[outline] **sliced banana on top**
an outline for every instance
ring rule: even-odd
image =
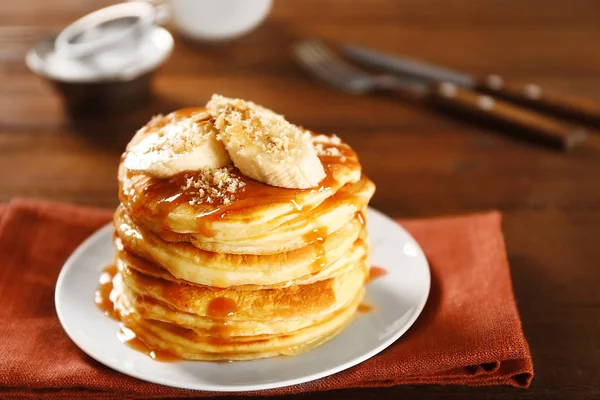
[[[153,118],[149,123],[136,134],[128,146],[124,161],[124,166],[131,171],[142,172],[158,178],[167,178],[182,172],[221,168],[231,163],[229,155],[222,142],[217,139],[217,133],[210,116],[207,112],[198,112],[185,117],[161,116]]]
[[[243,174],[266,184],[279,187],[305,189],[317,186],[326,176],[324,169],[313,146],[310,133],[286,121],[284,117],[270,110],[247,101],[214,95],[207,105],[207,110],[215,119],[215,126],[219,132],[217,137],[225,146],[234,164]]]

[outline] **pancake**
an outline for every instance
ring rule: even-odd
[[[169,271],[165,275],[189,282],[222,288],[233,286],[253,285],[286,287],[295,284],[304,284],[331,277],[339,269],[348,264],[347,260],[353,258],[358,251],[360,257],[366,253],[365,242],[360,238],[366,235],[361,221],[357,216],[328,236],[321,242],[314,242],[295,250],[269,255],[233,254],[204,251],[186,242],[174,243],[164,241],[157,235],[138,226],[125,214],[124,209],[118,208],[114,217],[115,230],[118,240],[114,241],[118,250],[124,249],[160,267],[147,267],[145,273],[156,276],[163,270]]]
[[[124,284],[139,296],[155,299],[177,310],[215,319],[226,319],[230,322],[252,320],[264,322],[313,318],[329,313],[347,303],[356,291],[363,286],[368,269],[364,262],[358,261],[346,272],[331,278],[306,285],[296,285],[280,289],[238,290],[234,288],[226,289],[217,289],[213,287],[178,283],[171,281],[146,275],[131,267],[132,263],[139,262],[138,258],[130,255],[124,258],[119,255],[117,259],[117,266]],[[223,310],[215,309],[215,304],[227,303]],[[232,316],[228,313],[224,310],[231,310]]]
[[[286,221],[280,225],[276,225],[275,221],[263,224],[262,228],[263,232],[254,236],[240,237],[232,237],[225,233],[211,237],[187,233],[186,238],[196,247],[211,251],[244,254],[271,254],[294,250],[323,239],[329,234],[339,229],[353,218],[366,206],[374,191],[374,185],[368,178],[364,177],[356,183],[346,185],[335,194],[313,209],[302,212],[295,212],[293,217],[289,215],[281,219]],[[250,227],[254,224],[245,223]],[[243,229],[238,227],[238,231]]]
[[[351,321],[364,295],[369,269],[369,246],[366,226],[366,207],[376,187],[364,174],[355,152],[338,138],[314,134],[289,124],[280,116],[250,103],[231,101],[247,108],[229,109],[228,137],[224,137],[217,113],[209,114],[204,107],[183,110],[154,118],[134,136],[122,157],[118,175],[120,205],[114,215],[115,268],[102,276],[96,298],[107,314],[120,320],[125,338],[137,337],[150,351],[160,351],[186,360],[246,360],[305,352],[331,339]],[[268,113],[272,125],[262,125],[253,109]],[[236,165],[257,179],[284,187],[271,186],[243,175]],[[270,152],[279,148],[283,152],[276,156]],[[239,146],[233,152],[227,143]],[[310,187],[304,190],[286,187]]]
[[[126,297],[130,309],[135,311],[140,317],[169,323],[190,329],[201,335],[215,337],[257,337],[263,335],[281,334],[298,330],[318,323],[328,318],[330,314],[326,312],[312,313],[307,313],[296,318],[262,320],[258,319],[216,319],[210,316],[199,315],[189,310],[181,310],[161,300],[147,296],[142,296],[124,284],[122,284],[121,295]],[[330,308],[334,313],[348,304],[347,298],[345,304],[343,296],[349,297],[349,291],[343,292]],[[253,294],[258,297],[261,292]],[[121,274],[118,279],[123,280]],[[213,300],[221,297],[213,297]],[[348,279],[354,278],[351,275]]]
[[[361,168],[356,155],[346,144],[327,144],[323,154],[319,156],[327,175],[319,187],[314,189],[289,189],[270,186],[244,176],[235,168],[231,168],[228,179],[243,184],[232,203],[226,204],[216,198],[210,202],[196,201],[197,189],[188,184],[200,179],[201,172],[186,172],[167,179],[159,179],[145,174],[128,171],[122,163],[119,169],[119,197],[128,214],[137,223],[156,233],[163,234],[164,240],[189,241],[198,247],[207,250],[231,253],[254,254],[267,254],[290,250],[308,244],[305,235],[319,226],[329,226],[330,221],[350,220],[352,214],[364,207],[373,194],[375,185],[361,173]],[[314,221],[310,218],[310,211],[323,204],[316,214],[319,218],[312,226],[304,225]],[[293,223],[285,224],[295,219],[303,220],[304,224]],[[272,232],[279,227],[281,232]],[[186,234],[174,235],[168,233]]]
[[[117,295],[116,307],[122,315],[122,320],[126,328],[134,332],[136,336],[151,348],[172,354],[183,359],[194,360],[245,360],[269,357],[280,355],[294,355],[303,353],[329,340],[338,333],[351,321],[364,294],[364,288],[361,287],[348,304],[318,321],[305,327],[280,334],[263,334],[248,336],[232,336],[228,337],[210,336],[203,332],[199,333],[191,329],[174,324],[152,319],[144,318],[132,306],[128,301],[128,297],[121,295]]]
[[[315,191],[313,200],[319,203],[305,209],[305,204],[292,198],[286,198],[288,206],[283,213],[281,199],[265,197],[261,199],[262,209],[258,215],[253,215],[254,210],[242,208],[248,206],[248,201],[235,201],[232,205],[216,208],[208,214],[192,210],[196,205],[182,204],[176,209],[184,209],[190,214],[187,227],[178,231],[173,229],[171,222],[174,214],[170,211],[165,219],[157,214],[149,214],[147,210],[132,211],[132,206],[122,203],[131,219],[141,226],[160,235],[164,240],[178,242],[187,241],[202,249],[215,252],[242,254],[272,254],[297,249],[317,240],[311,233],[318,229],[325,229],[325,234],[335,231],[355,216],[357,212],[364,208],[374,193],[374,184],[363,175],[358,181],[341,187],[334,194],[332,190]],[[171,198],[186,198],[181,190],[178,194],[168,191],[163,193],[164,197],[171,193]],[[276,188],[284,191],[289,189]]]
[[[116,307],[126,328],[131,330],[145,343],[152,347],[186,359],[211,360],[239,360],[260,358],[288,354],[298,354],[330,339],[350,321],[364,293],[364,282],[368,274],[368,266],[363,260],[348,271],[335,277],[307,285],[297,285],[283,289],[261,289],[255,290],[217,289],[210,287],[179,283],[146,275],[131,267],[134,262],[146,262],[127,254],[124,258],[116,257],[119,273],[114,280],[115,286]]]

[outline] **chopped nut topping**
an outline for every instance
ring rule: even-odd
[[[336,135],[335,134],[330,136],[321,134],[312,137],[313,144],[314,143],[321,143],[333,145],[337,146],[342,144],[342,140]]]
[[[322,143],[318,143],[314,145],[318,156],[331,156],[338,157],[342,155],[341,151],[336,147],[329,147],[325,148]]]
[[[186,183],[181,186],[181,190],[194,196],[188,203],[192,205],[203,203],[211,204],[216,203],[221,203],[228,206],[235,199],[237,194],[244,189],[245,183],[241,181],[239,176],[232,174],[233,167],[224,167],[217,169],[200,171],[197,175],[187,177]]]
[[[341,162],[345,162],[345,158],[339,148],[342,143],[341,139],[335,135],[330,136],[324,135],[316,135],[312,137],[313,145],[319,157],[328,156],[337,157],[341,157]]]

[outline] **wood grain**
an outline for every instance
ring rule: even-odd
[[[589,98],[581,97],[553,90],[549,90],[535,83],[519,83],[508,80],[496,74],[488,74],[478,81],[477,86],[480,90],[526,106],[541,110],[557,115],[595,124],[600,124],[600,102]]]
[[[308,399],[596,399],[600,398],[600,246],[600,135],[590,135],[587,145],[568,155],[511,139],[490,128],[466,123],[384,95],[351,96],[322,86],[312,81],[292,60],[288,47],[295,38],[311,37],[350,42],[427,60],[480,76],[492,70],[505,78],[600,100],[600,52],[594,50],[600,40],[598,25],[600,3],[595,0],[545,0],[489,2],[466,0],[372,0],[277,0],[267,22],[242,39],[219,45],[196,45],[177,38],[175,53],[154,78],[154,97],[148,106],[124,116],[70,120],[63,111],[60,99],[47,84],[26,70],[22,57],[31,42],[110,1],[33,0],[2,3],[0,18],[0,202],[16,196],[31,196],[108,207],[116,206],[116,167],[124,145],[138,127],[153,114],[205,102],[213,92],[253,99],[285,114],[290,120],[320,132],[339,134],[358,151],[366,173],[378,184],[373,206],[394,217],[421,217],[496,209],[503,211],[504,226],[515,293],[527,338],[531,345],[536,373],[530,390],[501,387],[483,388],[432,386],[335,391],[297,396]]]

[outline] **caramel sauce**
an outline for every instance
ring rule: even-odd
[[[370,306],[362,303],[358,305],[357,311],[360,312],[364,313],[372,311],[373,308]]]
[[[216,324],[208,330],[209,335],[213,337],[220,337],[218,338],[226,337],[230,336],[230,330],[228,326],[226,321],[223,322],[219,324]]]
[[[113,299],[111,299],[111,293],[113,289],[113,278],[118,272],[117,268],[113,263],[103,269],[103,271],[99,279],[99,284],[95,294],[95,304],[102,310],[104,314],[116,320],[120,320],[120,317],[118,313],[115,309]]]
[[[314,259],[311,265],[311,273],[314,274],[318,273],[321,270],[327,265],[327,258],[325,253],[324,242],[327,235],[327,228],[321,227],[311,231],[304,235],[304,240],[309,243],[314,244],[316,254]]]
[[[216,236],[216,232],[211,228],[209,224],[211,221],[204,217],[197,217],[196,220],[196,225],[198,229],[198,232],[203,236],[209,238],[215,237]]]
[[[229,345],[234,343],[233,341],[226,337],[208,336],[206,338],[206,342],[212,345],[219,346],[224,346]]]
[[[99,284],[95,294],[95,302],[99,308],[106,315],[118,321],[122,320],[121,316],[115,308],[114,299],[111,294],[113,290],[113,279],[118,272],[117,268],[113,263],[104,268],[99,280]],[[116,334],[119,340],[133,349],[145,354],[157,361],[170,362],[179,360],[178,357],[166,351],[154,350],[147,345],[130,329],[121,324],[121,330]]]
[[[357,196],[351,192],[341,190],[338,191],[332,196],[325,201],[331,202],[335,202],[339,204],[352,204],[358,209],[362,208],[363,204],[365,200]]]
[[[187,178],[195,178],[200,172],[186,172],[178,174],[168,179],[159,179],[129,171],[125,179],[127,186],[120,189],[121,194],[120,199],[136,215],[144,216],[146,207],[151,207],[151,220],[157,220],[162,221],[161,228],[167,230],[166,220],[170,213],[184,203],[189,202],[197,196],[193,188],[181,189],[186,186]],[[224,205],[221,199],[215,199],[214,203],[208,204],[201,203],[199,207],[200,211],[196,216],[196,222],[199,233],[206,237],[214,237],[216,233],[212,228],[212,223],[220,219],[225,219],[229,213],[242,213],[246,210],[264,204],[289,201],[296,211],[300,206],[296,201],[297,195],[303,191],[299,189],[287,189],[267,185],[244,176],[234,168],[232,174],[237,176],[240,181],[244,183],[243,189],[236,193],[236,198],[230,205]],[[329,185],[328,181],[323,183]],[[140,195],[130,195],[135,193]]]
[[[324,150],[335,149],[339,156],[325,155],[319,156],[325,170],[326,176],[318,189],[289,189],[270,186],[246,177],[234,168],[232,174],[245,184],[244,188],[237,193],[234,201],[227,205],[220,203],[220,198],[209,204],[201,203],[195,208],[198,231],[204,237],[214,237],[216,233],[212,228],[212,222],[226,218],[230,213],[241,214],[247,209],[259,207],[263,204],[280,203],[288,203],[292,206],[290,212],[302,212],[302,194],[332,189],[337,190],[340,184],[335,180],[337,170],[343,166],[353,168],[361,168],[356,154],[347,144],[320,143]],[[166,220],[173,210],[196,197],[193,188],[185,189],[188,178],[196,178],[199,173],[191,171],[182,173],[167,179],[159,179],[125,170],[126,177],[120,176],[119,199],[129,209],[131,214],[138,218],[145,217],[147,224],[154,225],[151,229],[157,233],[159,227],[166,231],[170,230]],[[206,107],[192,107],[181,109],[159,118],[154,118],[138,132],[143,133],[152,132],[178,119],[190,117],[192,114],[206,111]],[[185,237],[169,236],[171,242]]]
[[[233,299],[222,297],[217,297],[210,301],[207,307],[207,316],[218,319],[222,319],[222,321],[216,323],[209,330],[209,334],[206,338],[207,343],[214,345],[227,345],[232,343],[230,331],[227,322],[227,318],[233,316],[237,310],[237,304]]]
[[[335,178],[335,170],[340,167],[341,162],[339,157],[321,156],[321,160],[327,175],[318,188],[308,189],[293,189],[270,186],[245,176],[234,167],[231,173],[244,183],[244,187],[235,194],[235,199],[231,204],[225,205],[218,198],[211,204],[201,203],[197,206],[196,224],[199,233],[206,237],[214,237],[216,233],[212,228],[212,224],[218,220],[227,218],[229,214],[241,215],[247,210],[274,203],[290,203],[291,213],[303,210],[302,198],[304,194],[338,189],[340,184]],[[169,231],[167,221],[168,216],[179,206],[197,197],[194,188],[185,189],[188,178],[196,179],[200,172],[184,172],[167,179],[161,179],[138,173],[127,171],[124,179],[120,179],[119,197],[121,201],[130,211],[130,215],[142,217],[146,217],[147,222],[160,221],[154,229],[160,228],[165,231]],[[343,164],[349,165],[353,163],[358,164],[355,153],[347,146],[337,146],[346,158]],[[185,238],[178,236],[170,235],[166,240],[173,241],[180,241]],[[185,109],[180,111],[183,115],[196,109]],[[337,201],[346,200],[337,196]]]
[[[217,297],[210,301],[207,307],[207,316],[214,318],[218,318],[223,319],[233,316],[237,310],[237,306],[236,302],[232,299],[223,297]]]
[[[167,351],[155,350],[150,347],[142,340],[131,330],[123,326],[122,326],[120,331],[118,332],[117,336],[120,341],[135,350],[147,355],[153,359],[157,361],[164,362],[171,362],[178,361],[181,359],[173,354]]]
[[[367,282],[370,282],[378,278],[386,275],[387,271],[384,269],[380,267],[375,266],[371,266],[368,277]]]
[[[165,282],[163,289],[163,297],[170,299],[173,303],[177,304],[185,302],[184,292],[185,288],[181,284],[173,282]]]

